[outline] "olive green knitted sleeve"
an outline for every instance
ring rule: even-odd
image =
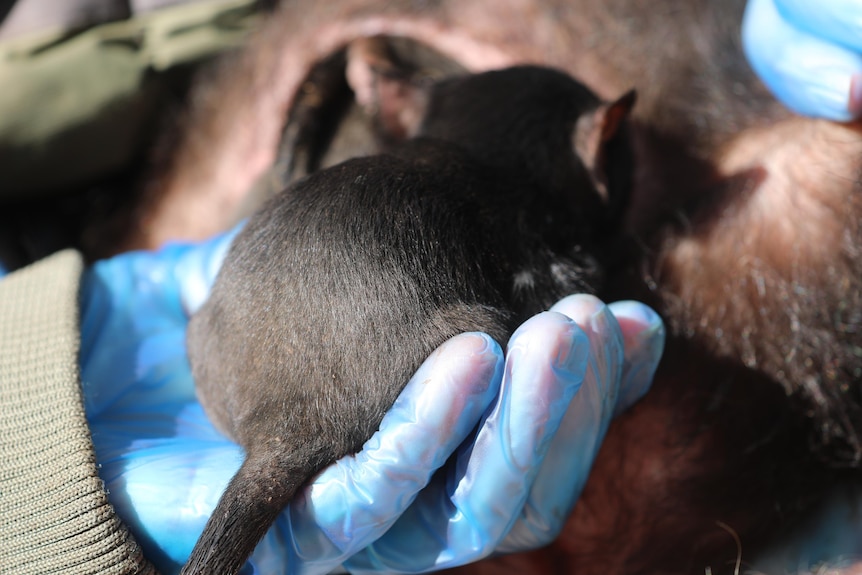
[[[139,149],[175,89],[166,77],[220,52],[240,45],[255,22],[255,0],[186,0],[180,3],[166,2],[162,8],[121,21],[101,24],[86,30],[56,30],[0,42],[0,199],[29,199],[54,195],[128,168],[144,150]]]
[[[0,280],[0,573],[28,575],[58,573],[77,574],[103,574],[156,573],[130,534],[114,513],[97,472],[94,451],[84,412],[79,379],[78,358],[79,341],[78,294],[83,261],[75,251],[64,251]]]

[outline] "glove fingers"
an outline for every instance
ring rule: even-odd
[[[533,485],[522,515],[498,549],[503,552],[521,550],[547,544],[556,537],[580,494],[612,416],[627,408],[644,394],[650,385],[664,345],[664,329],[660,317],[648,307],[637,302],[616,302],[607,306],[591,295],[575,295],[564,299],[551,309],[565,314],[580,325],[589,339],[591,352],[582,387],[573,400],[553,440]],[[566,478],[569,483],[561,487],[561,478]]]
[[[461,448],[453,465],[447,467],[447,473],[438,475],[390,531],[368,550],[352,558],[344,565],[353,573],[384,570],[392,572],[414,572],[451,567],[476,560],[492,553],[521,511],[542,457],[584,375],[588,341],[584,333],[570,320],[559,314],[544,313],[527,321],[513,336],[508,347],[503,383],[496,401],[480,425],[474,440]],[[398,529],[402,521],[406,529]]]
[[[813,35],[841,44],[847,48],[856,52],[862,52],[862,4],[857,0],[822,0],[815,2],[808,0],[775,0],[776,9],[790,22]]]
[[[566,316],[551,312],[534,317],[523,325],[513,336],[507,351],[507,364],[500,401],[484,423],[477,438],[460,487],[454,494],[453,499],[465,520],[460,523],[464,538],[471,534],[476,541],[475,558],[500,550],[501,542],[511,531],[520,532],[524,527],[544,529],[544,518],[535,518],[531,493],[542,462],[548,462],[546,455],[574,396],[578,398],[583,391],[582,383],[589,370],[589,341],[587,335]]]
[[[663,352],[665,341],[665,330],[663,322],[656,312],[644,304],[634,301],[619,301],[607,305],[619,324],[622,334],[624,346],[624,359],[622,377],[614,417],[635,404],[649,389]]]
[[[553,306],[550,310],[562,314],[573,320],[584,330],[590,341],[590,351],[586,375],[593,374],[601,396],[605,398],[601,407],[606,411],[606,405],[612,409],[616,404],[623,361],[623,339],[619,324],[603,302],[594,296],[586,294],[576,294],[565,298]]]
[[[422,365],[385,417],[380,429],[356,456],[344,458],[324,471],[278,521],[281,532],[292,531],[295,538],[293,555],[299,562],[289,573],[327,572],[380,537],[401,516],[417,494],[471,432],[498,391],[503,367],[502,352],[496,343],[485,334],[462,334],[445,343]]]
[[[776,8],[773,0],[750,0],[747,6],[742,29],[743,43],[747,57],[755,70],[780,101],[796,112],[805,115],[820,116],[839,121],[852,120],[859,112],[858,98],[853,96],[853,77],[862,71],[862,57],[854,51],[827,41],[800,29],[788,22]]]
[[[569,406],[542,462],[520,517],[498,548],[502,553],[534,548],[549,543],[557,536],[581,491],[616,404],[623,358],[622,337],[619,325],[606,306],[596,298],[587,294],[567,297],[551,309],[566,315],[581,327],[589,342],[589,355],[586,359],[583,383]]]

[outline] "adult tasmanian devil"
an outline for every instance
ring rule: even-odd
[[[394,52],[406,73],[420,79],[532,62],[567,70],[608,99],[634,85],[639,97],[631,122],[637,171],[621,228],[633,241],[630,256],[610,268],[601,297],[648,300],[666,320],[671,338],[651,392],[632,410],[612,424],[582,496],[559,537],[541,551],[496,557],[462,569],[470,573],[679,573],[733,571],[739,547],[720,523],[732,527],[747,559],[785,535],[784,529],[802,520],[845,479],[858,485],[862,446],[862,224],[862,137],[857,126],[797,117],[775,100],[749,68],[741,49],[740,28],[746,0],[499,0],[491,11],[482,0],[441,0],[437,2],[339,0],[325,3],[299,0],[281,3],[243,53],[222,67],[214,83],[200,83],[187,122],[153,171],[138,226],[129,226],[128,246],[156,246],[168,238],[202,238],[231,225],[273,163],[299,173],[377,149],[356,137],[354,100],[362,104],[364,91],[344,80],[352,78],[351,47],[374,37]]]

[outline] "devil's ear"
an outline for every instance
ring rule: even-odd
[[[584,115],[578,119],[575,129],[574,140],[575,151],[586,167],[603,201],[608,205],[612,204],[614,199],[610,197],[608,166],[608,157],[612,147],[623,134],[625,124],[636,101],[636,90],[631,90],[612,102],[603,104],[590,113]]]
[[[411,138],[417,134],[424,116],[427,103],[427,90],[415,78],[415,69],[400,60],[384,37],[361,38],[351,43],[347,50],[347,79],[358,103],[372,119],[380,137],[385,141],[399,141]]]

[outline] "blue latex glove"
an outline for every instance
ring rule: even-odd
[[[749,0],[743,21],[742,34],[745,51],[752,66],[777,97],[791,109],[800,114],[842,121],[858,118],[862,111],[862,4],[856,0]]]
[[[364,450],[329,467],[286,510],[256,550],[246,570],[259,573],[326,573],[341,565],[353,572],[416,572],[463,564],[493,553],[538,547],[554,539],[580,492],[612,415],[637,400],[647,390],[663,347],[665,329],[656,314],[640,303],[622,302],[606,306],[592,296],[573,296],[525,323],[510,340],[505,360],[499,346],[483,334],[463,334],[442,345],[419,369]],[[168,574],[184,562],[223,489],[242,461],[241,450],[214,430],[197,403],[183,345],[187,316],[203,302],[232,234],[201,245],[170,246],[156,253],[133,253],[100,262],[88,272],[82,292],[82,376],[86,408],[103,476],[114,505],[156,565]]]

